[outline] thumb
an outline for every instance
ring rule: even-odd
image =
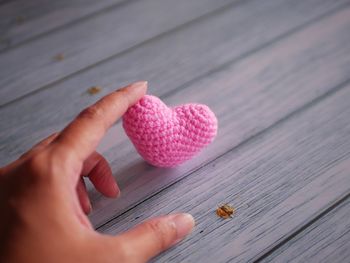
[[[134,262],[145,262],[183,239],[186,235],[190,233],[195,223],[193,217],[189,214],[175,214],[156,218],[147,221],[139,225],[125,233],[116,237],[117,245],[121,245],[124,251],[122,253],[127,258],[123,258],[127,261]]]

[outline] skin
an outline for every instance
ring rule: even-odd
[[[146,93],[147,82],[138,82],[107,95],[93,105],[82,111],[75,120],[68,125],[64,130],[45,139],[12,163],[0,169],[0,262],[145,262],[156,255],[183,239],[192,229],[194,225],[193,217],[188,214],[176,214],[155,218],[147,221],[126,232],[116,236],[103,235],[94,231],[86,215],[92,209],[82,177],[88,177],[94,185],[98,191],[109,197],[117,197],[120,191],[113,177],[108,163],[95,149],[109,127]]]

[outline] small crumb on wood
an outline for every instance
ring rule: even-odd
[[[9,39],[1,38],[0,36],[0,45],[2,45],[6,47],[10,46],[11,42]]]
[[[235,212],[235,208],[234,208],[228,204],[225,204],[221,206],[216,209],[216,212],[217,216],[222,217],[220,218],[226,219],[231,218],[234,212]]]
[[[94,95],[99,93],[100,91],[101,93],[102,88],[99,86],[94,86],[90,88],[86,91],[91,95]]]
[[[205,231],[202,230],[198,233],[203,233]]]
[[[24,16],[17,16],[15,19],[16,26],[17,25],[22,25],[25,21],[25,20]]]
[[[59,61],[60,61],[64,60],[65,56],[64,58],[64,54],[60,53],[54,56],[54,60]]]

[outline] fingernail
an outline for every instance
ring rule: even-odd
[[[141,87],[146,86],[148,85],[148,81],[140,81],[136,82],[133,82],[135,83],[131,84],[133,86],[140,87],[143,86]]]
[[[113,197],[117,198],[120,197],[121,193],[120,189],[116,182],[114,182],[113,187],[113,191],[114,193]]]
[[[90,202],[88,204],[88,210],[86,212],[87,215],[91,213],[92,209],[92,206]]]
[[[121,195],[121,191],[119,189],[119,187],[116,195],[115,198],[119,198]]]
[[[148,83],[147,81],[140,81],[133,83],[121,88],[117,89],[116,92],[125,91],[130,89],[130,91],[137,89],[147,89]]]
[[[118,186],[116,186],[112,185],[113,188],[109,189],[108,193],[105,193],[106,196],[110,198],[119,198],[121,196],[121,192]]]
[[[171,218],[172,221],[175,225],[177,232],[177,239],[175,242],[175,243],[181,240],[187,235],[191,232],[195,224],[194,217],[193,219],[192,215],[185,213],[182,214],[172,215]]]
[[[129,85],[122,89],[130,89],[128,88],[135,89],[143,89],[148,86],[148,82],[146,81],[137,81],[139,82],[135,82]]]

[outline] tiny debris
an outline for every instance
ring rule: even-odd
[[[203,233],[205,231],[202,230],[198,233]]]
[[[94,86],[90,88],[86,91],[91,95],[94,95],[100,92],[101,92],[102,88],[99,86]]]
[[[216,212],[217,216],[222,217],[220,218],[226,219],[231,218],[233,213],[235,212],[235,208],[234,208],[228,204],[225,204],[221,206],[216,209]]]
[[[9,39],[1,38],[0,36],[0,45],[2,45],[7,48],[9,45],[10,47],[11,41]]]
[[[25,20],[24,16],[17,16],[15,19],[16,26],[17,25],[22,25],[25,21]]]
[[[54,56],[54,60],[59,61],[65,60],[64,59],[64,54],[60,53]]]

